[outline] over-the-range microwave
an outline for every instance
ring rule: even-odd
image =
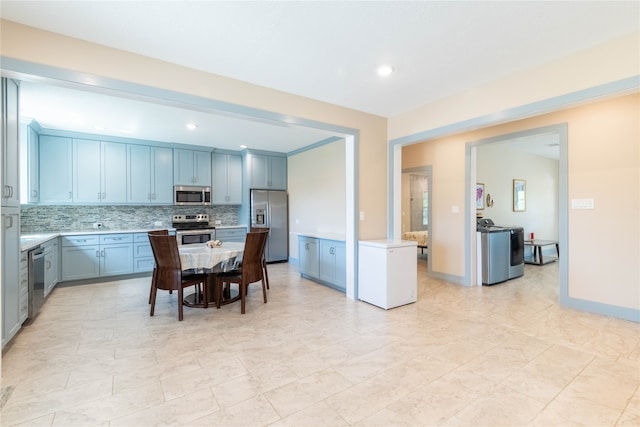
[[[187,206],[196,206],[211,205],[211,187],[195,186],[174,186],[174,205]]]

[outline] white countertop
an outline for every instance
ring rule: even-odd
[[[303,232],[301,233],[294,233],[300,236],[309,237],[314,238],[330,240],[341,241],[345,241],[346,239],[344,234],[327,232]]]
[[[80,231],[42,232],[44,233],[27,233],[21,234],[21,251],[29,250],[38,246],[54,238],[66,236],[89,235],[115,234],[126,233],[146,233],[153,230],[162,229],[167,229],[170,231],[175,231],[175,228],[169,227],[155,227],[153,228],[127,229],[105,229],[105,228]],[[221,229],[244,228],[248,227],[245,225],[217,225],[211,228]]]
[[[417,247],[417,242],[411,240],[389,239],[377,239],[373,240],[360,240],[359,245],[380,247],[384,248],[401,247],[408,247],[410,246]]]

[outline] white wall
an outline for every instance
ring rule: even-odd
[[[298,234],[302,233],[321,234],[328,234],[340,236],[344,239],[346,227],[346,205],[345,140],[340,140],[288,157],[289,228],[290,236],[289,240],[290,258],[298,259]]]
[[[537,239],[558,240],[558,193],[559,189],[558,160],[525,153],[501,143],[491,143],[478,146],[476,159],[477,171],[477,182],[485,184],[485,194],[490,194],[494,201],[493,207],[487,207],[485,202],[485,209],[477,211],[484,217],[492,219],[496,224],[522,226],[525,230],[525,238],[533,231]],[[512,205],[512,179],[524,179],[526,183],[526,210],[522,212],[513,212]]]

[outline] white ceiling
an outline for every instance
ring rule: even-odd
[[[510,2],[452,1],[339,1],[238,2],[208,1],[2,1],[0,15],[5,19],[197,69],[386,117],[391,117],[436,100],[503,77],[509,74],[561,58],[640,30],[640,2],[524,1]],[[280,152],[301,146],[326,138],[326,133],[308,135],[306,131],[293,135],[301,129],[277,127],[266,131],[265,124],[223,120],[203,113],[168,110],[138,102],[134,108],[140,115],[136,123],[128,106],[110,108],[91,120],[109,121],[112,113],[120,112],[108,126],[119,129],[137,125],[137,137],[157,140],[156,134],[175,137],[174,141],[190,143],[184,135],[184,120],[194,117],[200,127],[190,134],[198,145],[218,146],[228,143],[234,149],[245,140],[259,146],[261,136]],[[377,76],[374,69],[384,62],[395,66],[395,71],[388,79]],[[103,100],[92,106],[97,112]],[[44,111],[37,111],[44,123]]]

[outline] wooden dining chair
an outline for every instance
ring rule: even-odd
[[[149,237],[156,264],[156,269],[155,278],[152,282],[151,301],[150,315],[153,316],[154,312],[157,290],[159,289],[171,291],[177,290],[178,296],[178,313],[179,321],[183,321],[183,308],[184,298],[183,289],[190,286],[195,286],[198,293],[202,291],[202,299],[204,308],[208,307],[209,298],[206,284],[207,278],[207,274],[183,274],[176,237],[171,235],[150,234]]]
[[[154,268],[152,274],[151,286],[150,287],[149,302],[147,303],[151,304],[152,296],[154,285],[154,283],[156,279],[156,265],[154,265]],[[169,231],[165,229],[163,230],[153,230],[149,232],[148,231],[148,236],[153,235],[151,234],[160,235],[169,235]],[[155,260],[155,252],[154,254],[154,262]],[[152,248],[152,254],[153,252],[153,246]],[[172,293],[172,291],[169,292]]]
[[[241,301],[241,313],[245,315],[246,298],[249,284],[261,281],[263,294],[264,303],[267,303],[266,287],[264,277],[264,273],[262,261],[267,233],[261,232],[247,233],[243,255],[242,266],[237,270],[216,274],[215,281],[216,302],[219,309],[222,298],[222,294],[224,283],[234,283],[238,284],[238,289]]]
[[[263,251],[262,265],[263,269],[264,277],[266,284],[266,288],[270,290],[269,281],[267,268],[266,255],[266,247],[269,233],[270,229],[269,228],[251,227],[249,232],[263,232],[267,234],[267,238],[265,239],[264,244],[265,247]]]

